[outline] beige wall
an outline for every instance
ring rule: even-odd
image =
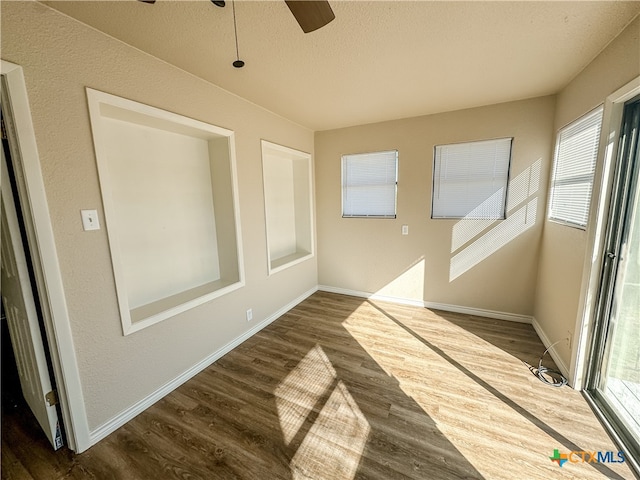
[[[383,294],[395,297],[525,315],[532,315],[537,271],[537,261],[546,194],[546,182],[550,161],[555,97],[543,97],[534,99],[466,110],[316,133],[316,185],[318,238],[319,284],[344,289]],[[430,219],[433,153],[434,145],[514,136],[507,219],[502,221],[454,220]],[[399,166],[397,219],[341,219],[341,156],[345,154],[389,150],[399,151]],[[401,236],[401,227],[404,223],[409,226],[409,236]]]
[[[539,270],[534,315],[550,342],[565,338],[570,331],[573,336],[577,319],[584,263],[587,252],[587,232],[551,222],[545,221],[540,253]],[[555,121],[555,131],[573,121],[605,101],[606,97],[640,74],[640,17],[633,22],[575,78],[558,94]],[[571,364],[571,352],[563,341],[557,346],[556,351],[567,367]]]
[[[638,19],[557,96],[534,99],[467,110],[316,133],[315,138],[318,257],[267,278],[267,271],[260,138],[311,153],[314,149],[314,133],[36,3],[2,2],[2,58],[24,67],[45,185],[61,267],[90,428],[96,429],[317,284],[404,298],[535,316],[551,341],[566,334],[575,323],[586,241],[584,232],[546,222],[542,233],[554,123],[556,129],[601,103],[607,95],[640,73]],[[85,93],[86,86],[235,130],[246,286],[226,296],[126,337],[122,335],[105,227],[97,232],[82,232],[79,209],[96,208],[104,219]],[[430,220],[433,146],[438,144],[514,136],[508,219],[498,222]],[[341,154],[399,149],[398,219],[392,220],[341,219],[340,212],[340,160]],[[254,323],[244,321],[245,309],[253,307]],[[409,236],[401,236],[402,224],[409,225]],[[451,265],[464,267],[452,278]],[[559,350],[567,364],[570,352]]]
[[[90,429],[95,429],[211,354],[310,289],[317,285],[317,264],[315,258],[267,278],[267,271],[260,138],[307,152],[313,152],[313,133],[216,87],[34,2],[2,2],[2,59],[23,66],[28,91],[46,191],[62,273]],[[98,208],[100,219],[104,220],[85,91],[87,86],[230,129],[236,132],[237,164],[246,279],[246,286],[230,294],[126,337],[122,336],[106,231],[83,232],[79,210]],[[253,308],[254,321],[246,323],[244,311]]]

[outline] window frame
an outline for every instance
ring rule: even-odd
[[[398,200],[397,202],[398,190],[399,164],[399,153],[398,149],[391,149],[389,150],[384,150],[360,153],[345,154],[341,156],[341,162],[340,166],[341,170],[341,218],[351,219],[349,218],[390,219],[397,219],[397,212]],[[345,162],[348,157],[362,157],[379,154],[385,154],[387,153],[395,153],[395,171],[394,194],[394,198],[393,215],[377,214],[373,215],[359,214],[345,214],[345,190],[348,186],[345,185]]]
[[[513,152],[513,144],[516,137],[499,137],[493,138],[435,145],[434,144],[433,151],[431,194],[431,206],[430,219],[435,220],[459,220],[463,219],[478,220],[505,220],[507,217],[507,206],[509,190],[509,184],[511,173],[511,168]],[[501,211],[501,215],[495,217],[483,216],[470,216],[471,212],[463,216],[456,216],[452,215],[442,216],[434,216],[434,211],[436,188],[436,169],[437,151],[438,147],[444,147],[448,146],[500,141],[501,140],[508,140],[510,141],[505,180],[504,186],[505,190]]]
[[[549,182],[549,187],[547,213],[547,219],[551,222],[573,228],[585,231],[587,230],[589,219],[589,214],[592,204],[595,177],[602,133],[602,126],[604,119],[604,105],[601,104],[567,124],[558,130],[556,134],[556,139],[554,147],[554,151],[553,160]],[[600,114],[600,119],[599,132],[597,136],[597,144],[594,150],[594,155],[592,160],[591,177],[591,185],[586,212],[586,217],[583,224],[572,221],[565,218],[560,218],[553,216],[552,212],[554,193],[556,186],[556,176],[558,165],[558,156],[562,134],[598,113]]]

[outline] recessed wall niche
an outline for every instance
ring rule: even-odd
[[[269,275],[303,261],[313,256],[312,183],[310,154],[262,140],[262,150],[263,172]]]
[[[244,286],[235,167],[234,140],[232,131],[88,88],[87,93],[106,222],[123,330],[125,336]]]

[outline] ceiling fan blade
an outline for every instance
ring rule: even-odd
[[[137,0],[143,3],[154,4],[156,0]]]
[[[284,0],[305,34],[316,30],[326,25],[335,19],[335,15],[330,6],[328,1],[324,0]]]

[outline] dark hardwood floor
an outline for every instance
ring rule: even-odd
[[[25,407],[2,406],[2,479],[14,479],[512,479],[633,479],[627,464],[566,462],[561,468],[548,458],[558,451],[618,451],[578,391],[546,386],[531,374],[524,361],[535,365],[544,348],[530,325],[460,315],[318,292],[89,450],[77,456],[66,449],[53,453]]]

